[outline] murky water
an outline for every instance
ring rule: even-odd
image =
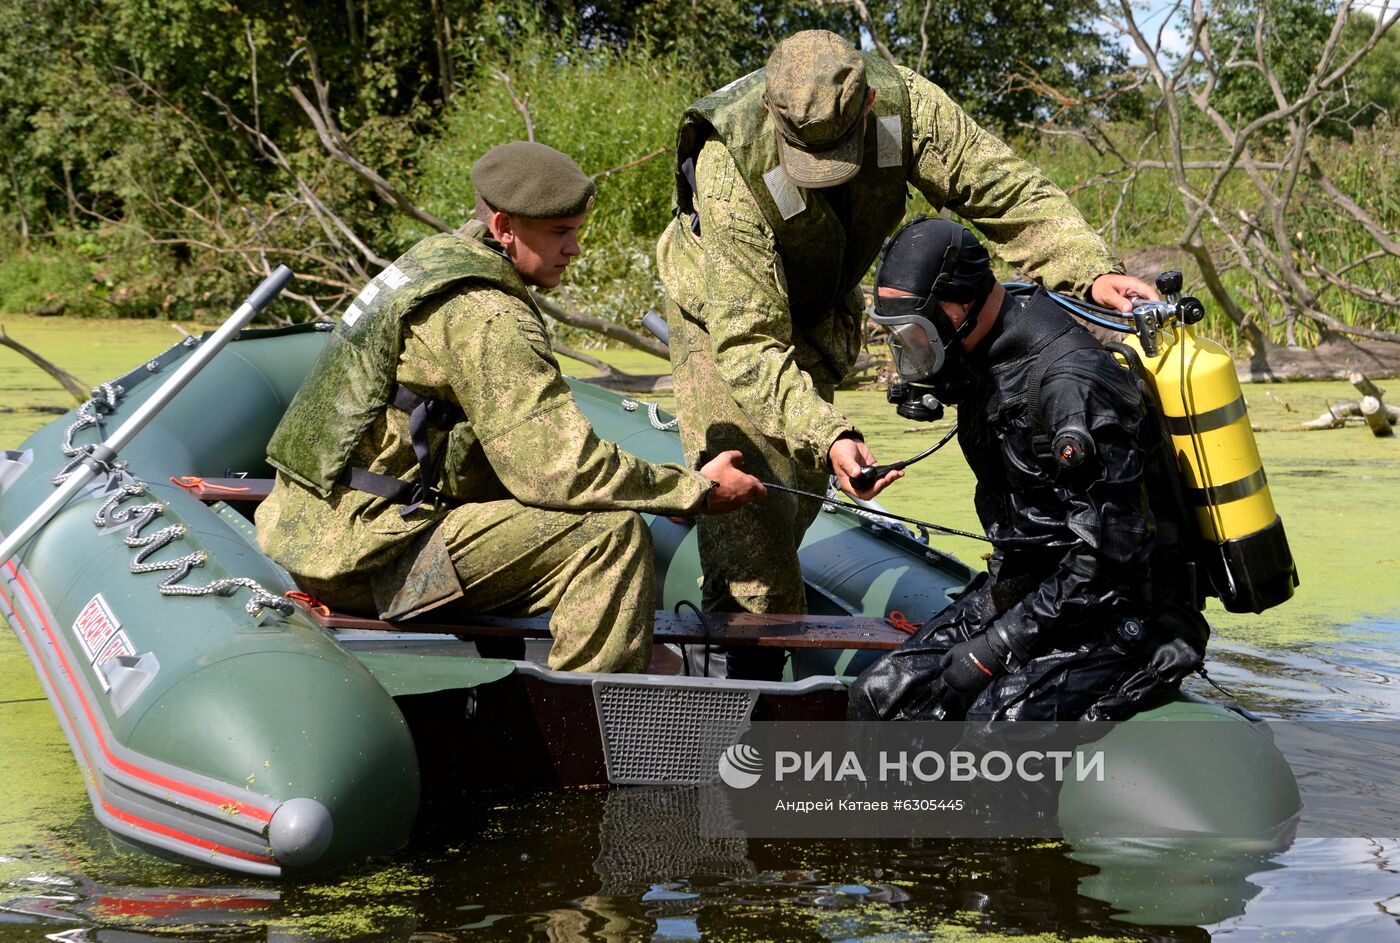
[[[424,813],[433,822],[402,855],[326,882],[266,883],[169,864],[115,849],[95,821],[65,742],[16,642],[6,630],[0,640],[0,941],[52,939],[69,941],[382,939],[436,943],[457,940],[1038,940],[1400,940],[1400,840],[1394,837],[1298,840],[1285,847],[1245,848],[1218,843],[1120,842],[1102,846],[1022,841],[778,841],[699,832],[705,794],[692,790],[625,789],[485,797],[433,804]],[[1260,444],[1304,580],[1295,601],[1260,618],[1213,613],[1211,677],[1253,710],[1270,717],[1341,720],[1400,719],[1400,517],[1392,498],[1400,481],[1400,448],[1352,429],[1328,433],[1265,433]],[[969,484],[959,459],[912,478],[887,502],[894,510],[958,526],[970,526]],[[903,456],[921,447],[875,398],[846,401],[852,412],[866,411],[878,455]],[[1310,418],[1313,399],[1342,398],[1344,387],[1282,387]],[[1264,423],[1284,424],[1283,408],[1265,403]],[[1219,700],[1225,696],[1195,681],[1195,689]]]

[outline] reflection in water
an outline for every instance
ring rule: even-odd
[[[116,852],[90,814],[70,756],[45,704],[16,703],[0,708],[0,797],[0,943],[46,937],[112,943],[140,940],[200,939],[229,943],[364,939],[430,943],[485,940],[838,940],[1007,939],[1044,934],[1109,940],[1254,941],[1295,930],[1295,939],[1400,940],[1400,845],[1395,840],[1301,839],[1287,850],[1011,841],[785,841],[748,839],[734,829],[722,796],[696,789],[625,789],[496,796],[457,795],[428,803],[414,846],[397,858],[328,880],[227,886],[231,878]],[[1225,647],[1212,673],[1263,713],[1314,718],[1400,717],[1400,686],[1395,683],[1397,625],[1382,623],[1343,653],[1318,647],[1256,651],[1237,644]]]
[[[0,887],[0,941],[49,937],[104,942],[195,938],[242,943],[355,939],[434,943],[474,940],[841,940],[1010,939],[1049,932],[1066,939],[1204,941],[1227,932],[1230,940],[1260,939],[1284,926],[1306,928],[1298,940],[1326,936],[1363,940],[1400,938],[1392,903],[1400,891],[1394,868],[1400,846],[1355,840],[1303,840],[1287,851],[1213,843],[1119,842],[932,841],[749,840],[734,828],[723,791],[705,789],[628,788],[478,799],[437,810],[441,824],[396,862],[318,883],[268,884],[243,888],[174,886],[201,874],[157,864],[142,872],[145,859],[108,853],[85,856],[86,875],[38,871]]]
[[[1241,915],[1222,922],[1211,931],[1234,941],[1277,939],[1279,927],[1290,927],[1296,939],[1329,939],[1360,943],[1400,940],[1400,889],[1397,885],[1397,869],[1400,865],[1400,841],[1389,839],[1301,839],[1268,870],[1252,878],[1262,889]]]

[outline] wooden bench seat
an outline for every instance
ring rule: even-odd
[[[654,639],[658,644],[712,644],[785,648],[893,650],[910,637],[879,618],[796,615],[706,614],[704,626],[693,612],[677,614],[657,612]],[[448,622],[422,618],[396,622],[306,608],[308,616],[327,629],[348,629],[508,638],[549,639],[549,617],[511,618],[475,615]]]

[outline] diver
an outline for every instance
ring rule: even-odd
[[[1110,720],[1124,717],[1167,696],[1202,665],[1209,628],[1199,611],[1201,599],[1170,520],[1159,520],[1148,497],[1163,469],[1160,435],[1136,378],[1040,288],[1027,295],[1010,293],[994,279],[989,254],[969,230],[949,220],[920,218],[904,226],[888,243],[876,274],[875,320],[886,328],[895,366],[906,388],[929,401],[958,407],[958,441],[976,478],[975,509],[993,548],[985,578],[917,630],[904,645],[871,665],[851,687],[851,719]]]

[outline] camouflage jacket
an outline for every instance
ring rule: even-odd
[[[765,435],[822,456],[836,436],[853,427],[834,407],[816,395],[811,375],[819,371],[835,382],[841,380],[859,352],[864,304],[858,287],[861,271],[829,309],[798,310],[790,306],[790,280],[816,265],[843,268],[842,246],[781,244],[746,180],[771,172],[770,167],[741,168],[723,142],[713,136],[701,146],[694,167],[700,235],[693,233],[689,216],[677,215],[657,244],[659,273],[671,300],[708,331],[716,365],[739,404]],[[941,89],[908,69],[898,68],[909,96],[909,150],[905,157],[905,177],[937,210],[950,209],[977,227],[1007,262],[1055,290],[1084,292],[1099,274],[1122,270],[1062,191],[995,137],[982,130]],[[858,205],[863,195],[852,191],[844,199]],[[867,144],[866,161],[879,152]]]
[[[453,481],[442,481],[443,491],[462,503],[512,499],[527,505],[566,510],[633,510],[672,514],[692,514],[701,507],[712,483],[682,466],[650,464],[598,438],[575,402],[551,350],[546,325],[520,283],[508,290],[477,282],[450,296],[433,298],[414,315],[403,318],[394,380],[419,394],[459,404],[468,419],[451,430],[430,430],[430,448],[439,455],[451,439]],[[437,525],[454,503],[427,504],[404,517],[399,513],[403,505],[336,483],[326,498],[280,470],[275,489],[257,513],[262,548],[295,575],[327,580],[379,570]],[[349,465],[412,482],[420,474],[404,411],[380,409],[349,455]],[[461,235],[482,245],[484,227],[469,223]]]

